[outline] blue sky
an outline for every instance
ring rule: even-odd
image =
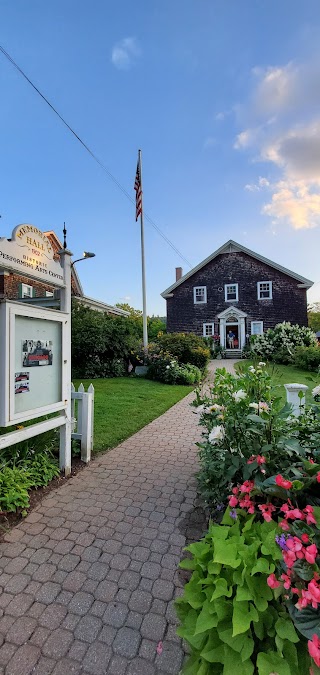
[[[144,209],[193,266],[231,238],[314,281],[320,282],[320,8],[318,0],[268,0],[197,0],[110,1],[58,0],[47,4],[40,0],[0,0],[0,44],[4,47],[132,196],[138,148],[143,150]],[[126,301],[141,308],[140,228],[136,222],[132,205],[0,53],[0,149],[1,179],[0,190],[1,236],[9,236],[17,223],[29,222],[43,230],[53,229],[61,236],[64,219],[68,228],[68,244],[77,257],[84,250],[96,251],[96,258],[80,264],[78,268],[86,295],[112,303]],[[147,295],[149,313],[165,315],[165,303],[159,294],[174,281],[174,268],[181,265],[186,273],[189,268],[146,222]],[[320,283],[310,292],[310,299],[320,300]]]

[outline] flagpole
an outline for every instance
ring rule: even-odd
[[[140,177],[141,189],[142,197],[140,218],[141,228],[141,251],[142,273],[142,287],[143,309],[143,342],[145,353],[146,353],[148,342],[147,317],[146,300],[146,287],[145,264],[144,235],[143,201],[142,178],[142,166],[141,151],[139,148],[139,155],[138,155],[140,171]]]

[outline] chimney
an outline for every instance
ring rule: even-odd
[[[177,267],[175,268],[176,274],[176,282],[180,280],[183,275],[183,271],[182,267]]]

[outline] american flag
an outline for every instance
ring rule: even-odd
[[[138,160],[136,173],[135,180],[134,189],[136,192],[136,220],[137,222],[139,216],[142,212],[142,193],[141,182],[140,163],[138,158]]]

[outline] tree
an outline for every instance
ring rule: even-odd
[[[154,341],[157,337],[159,332],[160,333],[166,332],[166,324],[162,317],[156,316],[147,316],[148,332],[148,341],[150,342]],[[117,303],[116,306],[128,312],[129,314],[129,318],[135,322],[137,333],[142,340],[143,334],[143,314],[141,310],[137,310],[132,307],[127,303]]]
[[[316,332],[320,331],[320,302],[316,302],[308,307],[308,324],[311,329],[315,332]]]

